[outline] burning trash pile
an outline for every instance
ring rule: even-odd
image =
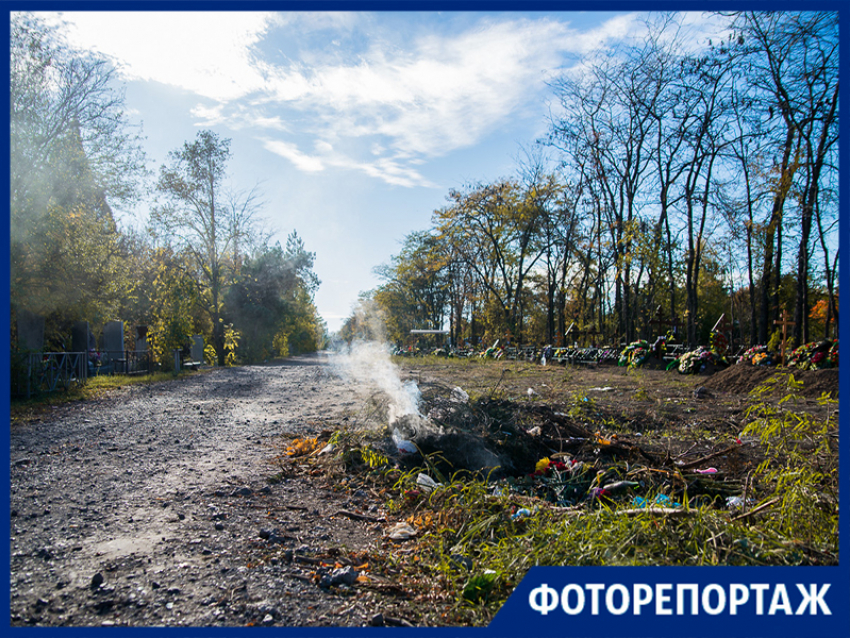
[[[372,524],[377,537],[369,550],[369,572],[350,586],[354,591],[393,586],[394,602],[402,592],[406,607],[390,609],[415,625],[486,625],[529,568],[536,565],[794,565],[837,564],[837,502],[827,485],[794,485],[783,480],[797,475],[794,468],[765,471],[770,450],[760,445],[759,430],[715,431],[709,440],[698,435],[672,445],[671,438],[649,436],[658,426],[618,420],[621,409],[577,392],[554,400],[541,383],[534,392],[513,391],[513,398],[492,390],[481,394],[416,374],[417,383],[402,381],[398,370],[374,351],[360,363],[349,362],[348,374],[365,388],[379,382],[381,391],[373,390],[360,413],[313,439],[288,441],[280,464],[284,472],[308,474],[333,489],[371,495],[372,503],[343,514]],[[785,510],[783,498],[796,499],[800,515]],[[761,431],[769,431],[776,413],[767,411]],[[812,422],[813,429],[834,426]]]
[[[472,398],[461,387],[432,387],[424,398],[416,381],[402,381],[398,368],[390,361],[389,350],[376,343],[359,344],[339,362],[341,373],[363,386],[374,408],[367,419],[361,417],[326,439],[288,445],[287,457],[317,456],[329,465],[336,461],[349,470],[355,467],[402,474],[415,471],[442,485],[455,475],[486,482],[493,495],[526,497],[555,507],[594,508],[601,505],[631,507],[701,505],[725,508],[727,498],[741,494],[740,477],[698,462],[677,461],[637,444],[638,436],[603,432],[594,425],[594,400],[574,397],[574,405],[565,413],[536,400],[540,395],[530,390],[528,401],[515,402],[491,397]],[[409,501],[412,494],[426,494],[420,482],[411,486],[405,499]],[[735,457],[738,445],[734,443],[719,456]]]
[[[338,361],[341,373],[362,386],[374,409],[367,415],[355,419],[324,441],[311,441],[306,451],[291,442],[286,456],[318,455],[329,465],[337,461],[347,468],[364,467],[370,470],[423,473],[436,483],[446,483],[454,475],[485,481],[493,495],[528,497],[555,507],[582,508],[605,506],[645,507],[662,503],[666,507],[697,506],[726,507],[728,498],[742,494],[741,473],[716,468],[718,456],[734,466],[743,445],[732,437],[719,453],[715,449],[695,461],[679,459],[639,443],[640,435],[613,432],[605,435],[597,424],[609,418],[595,413],[595,402],[588,397],[572,397],[570,406],[558,408],[535,400],[541,397],[530,389],[527,402],[482,396],[473,400],[461,387],[433,386],[424,397],[416,381],[402,381],[399,369],[391,362],[389,349],[377,343],[360,343]],[[692,368],[707,360],[701,351],[683,356],[677,364]],[[424,493],[421,484],[410,487],[413,492]],[[648,350],[637,343],[633,354]]]

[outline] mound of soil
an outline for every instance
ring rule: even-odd
[[[710,376],[707,380],[699,384],[713,390],[738,394],[747,394],[776,375],[786,375],[787,371],[778,371],[774,368],[740,364],[731,366]],[[803,386],[797,393],[809,398],[818,398],[824,393],[830,393],[833,398],[838,398],[839,378],[838,369],[824,369],[822,370],[794,370],[790,372],[796,381],[802,382]],[[778,386],[784,389],[787,385],[782,381]]]

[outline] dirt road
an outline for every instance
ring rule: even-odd
[[[331,548],[357,549],[380,535],[380,525],[333,515],[342,508],[355,509],[357,496],[318,488],[300,479],[267,480],[276,472],[269,460],[281,452],[278,439],[283,435],[315,435],[357,404],[355,389],[333,373],[325,355],[290,358],[284,365],[218,369],[175,382],[132,386],[97,401],[82,401],[56,408],[46,418],[12,427],[10,441],[10,484],[11,624],[56,626],[103,625],[145,626],[284,625],[365,625],[376,611],[349,605],[338,594],[316,585],[315,554]]]

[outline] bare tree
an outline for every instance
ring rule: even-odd
[[[781,238],[776,241],[778,255],[773,267],[769,260],[773,252],[774,234],[781,232],[783,211],[789,198],[795,195],[799,204],[799,239],[796,263],[795,337],[798,343],[808,339],[808,287],[811,234],[825,170],[834,170],[829,161],[838,140],[838,14],[833,12],[791,13],[789,12],[741,13],[736,20],[739,48],[748,65],[750,80],[758,92],[761,108],[766,111],[769,120],[778,124],[784,132],[784,141],[781,146],[781,158],[776,164],[777,177],[773,204],[769,221],[762,282],[759,334],[761,340],[766,341],[771,313],[779,312],[777,285],[780,276]]]
[[[257,236],[259,202],[256,190],[240,195],[231,195],[225,185],[227,164],[230,158],[230,140],[220,138],[212,131],[204,130],[198,133],[195,142],[186,142],[181,149],[169,153],[169,164],[161,166],[157,189],[162,195],[164,202],[152,210],[150,218],[151,229],[156,236],[189,254],[196,271],[201,303],[212,324],[213,340],[220,366],[225,363],[223,309],[224,291],[228,276],[238,261],[239,247]]]

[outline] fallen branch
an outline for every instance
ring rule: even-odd
[[[696,509],[674,508],[668,508],[651,507],[647,508],[640,508],[615,511],[617,515],[629,516],[643,514],[653,514],[662,515],[683,516],[692,515],[700,511]]]
[[[300,555],[295,555],[293,558],[293,562],[304,564],[313,565],[320,565],[323,563],[323,559]]]
[[[712,459],[730,452],[738,448],[738,444],[734,444],[722,450],[710,454],[690,462],[676,466],[681,470],[688,469],[704,463]]]
[[[376,517],[372,516],[349,511],[347,510],[341,509],[334,512],[333,516],[345,516],[352,519],[356,520],[360,520],[370,522],[386,522],[386,517]]]
[[[730,519],[731,522],[737,521],[754,515],[759,512],[764,510],[779,502],[780,498],[776,498],[770,500],[755,508],[747,512]]]
[[[699,442],[696,442],[692,444],[690,448],[681,454],[680,454],[676,456],[676,460],[678,460],[690,454],[691,451],[698,445],[699,445]]]
[[[285,504],[281,504],[280,507],[291,510],[306,511],[310,508],[303,506],[291,505]],[[265,505],[261,505],[260,507],[266,507]]]

